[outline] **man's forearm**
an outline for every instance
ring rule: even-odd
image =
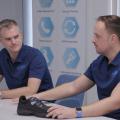
[[[39,93],[33,96],[37,97],[42,100],[55,100],[70,96],[75,93],[73,89],[72,83],[68,83],[61,85],[53,89],[40,93]]]
[[[120,101],[119,103],[117,99],[116,101],[116,99],[112,97],[107,97],[109,98],[106,98],[95,103],[90,105],[84,106],[82,108],[83,113],[83,117],[91,117],[104,115],[111,112],[120,108]]]
[[[1,98],[5,99],[6,98],[15,98],[20,96],[23,95],[27,96],[30,95],[34,94],[35,93],[31,90],[30,89],[29,87],[21,87],[23,88],[19,88],[10,90],[5,90],[1,91]]]

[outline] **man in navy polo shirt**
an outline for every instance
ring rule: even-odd
[[[52,80],[46,63],[45,59],[40,51],[34,48],[24,45],[23,44],[23,37],[18,25],[16,21],[10,19],[7,19],[0,21],[0,42],[3,46],[4,47],[0,52],[0,82],[3,78],[4,77],[5,78],[7,85],[9,89],[7,90],[0,90],[0,98],[13,98],[18,97],[22,95],[30,95],[47,90],[53,88]]]
[[[97,20],[94,31],[93,43],[95,47],[96,50],[100,55],[97,59],[93,61],[85,73],[78,78],[74,81],[67,84],[62,85],[48,91],[34,95],[35,96],[42,100],[43,99],[50,100],[59,99],[73,95],[78,93],[83,92],[89,89],[95,85],[97,86],[97,90],[99,99],[98,101],[92,104],[83,106],[79,108],[72,108],[61,106],[54,106],[50,108],[49,108],[47,117],[51,117],[54,118],[56,117],[61,119],[64,118],[86,117],[103,116],[111,117],[112,118],[118,119],[120,120],[120,17],[119,17],[115,15],[109,15],[105,16],[100,16]],[[62,94],[57,94],[60,93]]]

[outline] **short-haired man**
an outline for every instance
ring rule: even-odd
[[[80,108],[72,108],[61,106],[54,106],[50,108],[49,108],[47,117],[51,117],[54,118],[56,117],[60,119],[65,118],[86,117],[103,116],[112,117],[110,118],[120,119],[120,17],[119,17],[115,15],[109,15],[105,16],[101,16],[97,19],[94,31],[93,43],[98,54],[99,52],[100,56],[92,62],[86,72],[74,81],[60,86],[45,92],[34,95],[35,96],[42,100],[43,99],[49,100],[60,99],[66,97],[85,91],[89,89],[95,85],[97,86],[97,90],[99,99],[98,101],[94,103],[89,105],[83,106]]]
[[[4,77],[5,78],[7,85],[9,89],[7,90],[0,90],[0,98],[14,98],[18,97],[22,95],[27,95],[27,96],[35,94],[35,93],[47,90],[53,88],[53,86],[51,76],[48,69],[45,59],[40,51],[34,48],[23,44],[23,36],[17,23],[15,20],[7,19],[3,19],[5,20],[0,21],[0,45],[1,43],[4,48],[0,51],[0,82],[3,78]]]

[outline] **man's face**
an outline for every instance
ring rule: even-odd
[[[111,36],[110,33],[108,33],[103,22],[98,21],[98,23],[97,21],[94,29],[94,34],[93,41],[92,41],[96,49],[96,52],[100,54],[105,55],[109,52],[111,43],[110,44],[111,39],[110,41]]]
[[[17,54],[21,48],[22,44],[22,36],[18,27],[19,26],[12,25],[14,26],[12,26],[9,28],[3,28],[0,33],[0,43],[7,49],[10,54]]]

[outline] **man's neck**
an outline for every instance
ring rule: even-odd
[[[11,61],[14,63],[17,57],[18,53],[9,53],[10,55]]]
[[[116,56],[120,51],[120,47],[119,49],[112,50],[107,56],[107,57],[109,61],[110,64]]]

